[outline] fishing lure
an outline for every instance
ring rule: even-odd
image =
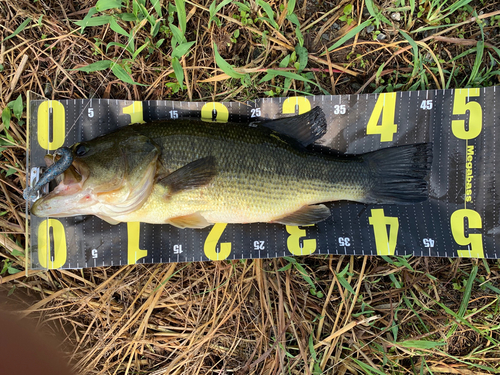
[[[71,165],[73,161],[73,153],[71,149],[66,147],[61,147],[55,151],[54,155],[60,156],[59,160],[50,166],[48,168],[35,185],[35,186],[26,188],[23,193],[23,196],[26,201],[31,202],[37,199],[38,195],[38,191],[46,184],[51,182],[58,176],[67,170]]]

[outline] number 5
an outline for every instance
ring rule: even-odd
[[[468,130],[465,129],[465,120],[452,120],[452,131],[455,137],[466,140],[476,138],[482,132],[482,109],[480,104],[474,101],[467,102],[467,98],[472,97],[480,96],[480,89],[459,89],[454,91],[453,115],[462,115],[466,114],[466,111],[469,111],[469,123]]]

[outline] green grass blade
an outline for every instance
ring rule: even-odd
[[[382,21],[391,27],[392,27],[392,22],[387,19],[382,13],[382,11],[377,8],[373,1],[374,0],[366,0],[365,4],[367,9],[372,17],[374,18],[377,25]]]
[[[266,2],[262,0],[257,0],[256,2],[264,11],[268,17],[269,19],[269,21],[273,27],[277,30],[279,29],[279,27],[275,20],[274,21],[275,16],[274,12],[269,4],[269,3]]]
[[[184,83],[183,85],[184,77],[184,71],[182,67],[182,66],[177,58],[173,58],[172,61],[172,67],[173,69],[177,80],[182,89],[184,89]]]
[[[98,12],[100,12],[111,9],[118,9],[122,8],[123,4],[123,0],[100,0],[96,3],[95,7]]]
[[[438,19],[443,19],[446,17],[447,17],[453,13],[460,8],[472,2],[472,0],[461,0],[452,4],[447,8],[442,11],[441,12],[442,16]]]
[[[352,360],[362,368],[365,374],[369,374],[388,375],[384,372],[380,371],[380,370],[362,362],[359,360],[353,357]]]
[[[110,28],[117,33],[123,35],[127,37],[130,37],[130,34],[126,31],[119,25],[114,17],[111,17],[110,20]]]
[[[232,2],[232,0],[226,0],[222,1],[217,7],[216,6],[215,13],[218,13],[223,7]]]
[[[152,4],[157,14],[161,19],[162,16],[162,9],[160,0],[152,0]]]
[[[179,28],[174,25],[170,23],[169,25],[170,29],[171,30],[173,35],[172,42],[172,47],[175,47],[175,44],[181,44],[187,41],[185,37],[183,32]]]
[[[422,340],[406,340],[404,341],[398,342],[396,343],[397,345],[405,348],[418,349],[431,349],[435,348],[439,346],[444,346],[445,344],[446,343],[430,341]]]
[[[217,46],[214,42],[214,48],[215,60],[218,67],[226,74],[233,78],[243,78],[245,74],[243,74],[236,72],[230,64],[222,58],[218,52]]]
[[[179,59],[186,54],[195,43],[195,41],[193,41],[191,42],[183,43],[179,45],[173,50],[172,54],[172,58],[177,58]]]
[[[112,17],[107,15],[105,16],[101,16],[93,17],[87,20],[86,19],[87,17],[83,18],[85,19],[81,21],[76,21],[75,24],[82,27],[81,32],[83,32],[84,27],[93,26],[101,26],[107,24],[109,24]]]
[[[144,44],[135,51],[132,56],[132,59],[135,60],[138,55],[139,55],[141,51],[145,49],[147,46],[148,48],[149,43],[148,42]]]
[[[112,67],[111,69],[113,73],[117,78],[126,83],[128,83],[134,85],[146,86],[148,85],[140,84],[138,83],[133,81],[133,80],[123,67],[122,68],[119,64],[115,63]]]
[[[291,14],[287,16],[286,19],[293,23],[296,27],[295,28],[295,32],[300,46],[303,46],[304,43],[304,39],[301,31],[300,30],[300,23],[296,15],[295,14]]]
[[[259,83],[260,83],[271,80],[273,77],[281,75],[281,76],[309,83],[316,86],[322,90],[325,94],[325,95],[329,95],[329,93],[316,83],[298,74],[292,72],[284,71],[280,71],[272,69],[267,69],[266,74],[260,81]]]
[[[32,21],[32,18],[28,18],[19,25],[13,33],[5,38],[4,41],[5,41],[12,38],[17,35],[22,31],[23,31],[26,26]]]
[[[484,41],[480,40],[482,41],[478,41],[476,49],[476,56],[475,60],[467,85],[472,85],[479,71],[479,69],[483,60],[484,48]]]
[[[12,106],[12,110],[14,115],[18,120],[22,118],[21,117],[23,112],[23,103],[22,96],[21,93],[13,103]]]
[[[328,51],[330,51],[334,50],[342,45],[348,40],[352,38],[362,30],[366,27],[370,25],[372,22],[371,18],[351,30],[346,34],[330,47],[329,46]],[[321,54],[324,55],[325,53]]]
[[[10,108],[6,106],[3,110],[2,112],[1,119],[2,117],[2,122],[7,130],[9,130],[10,123],[11,117],[11,112]]]
[[[308,61],[308,52],[306,48],[298,44],[295,48],[296,53],[299,60],[299,66],[298,71],[299,73],[303,71],[307,65]]]
[[[181,30],[184,35],[186,31],[186,16],[185,1],[183,0],[175,0],[175,5],[176,7],[180,30]]]
[[[113,46],[117,46],[124,49],[129,51],[131,53],[135,52],[127,45],[122,44],[122,43],[115,42],[111,42],[107,44],[106,48],[106,52],[108,52],[108,49],[112,47]]]
[[[412,76],[415,78],[420,67],[419,49],[416,43],[408,34],[401,30],[399,30],[402,36],[408,41],[411,46],[413,50],[413,69]]]
[[[86,66],[74,69],[75,70],[82,71],[87,73],[92,72],[104,70],[109,68],[113,62],[110,60],[101,60],[103,61],[98,61],[94,63],[90,64]]]
[[[478,270],[478,266],[476,263],[472,268],[471,272],[467,281],[460,306],[458,312],[454,314],[456,318],[460,318],[462,321],[468,306],[470,299],[472,290],[472,286],[475,280]],[[446,337],[450,337],[454,333],[458,326],[457,323],[454,323],[448,332]]]

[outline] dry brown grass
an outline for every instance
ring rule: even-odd
[[[391,264],[377,257],[298,257],[323,297],[314,296],[297,267],[281,270],[289,261],[282,259],[97,268],[84,270],[17,273],[2,272],[4,305],[15,306],[20,315],[34,320],[46,331],[64,335],[63,349],[78,374],[340,374],[383,373],[406,374],[421,373],[476,374],[496,372],[500,355],[498,342],[500,270],[497,261],[415,258]],[[227,79],[215,66],[211,41],[217,43],[222,56],[249,73],[276,66],[296,45],[295,33],[282,15],[276,19],[285,25],[281,34],[270,32],[267,45],[259,38],[270,25],[244,27],[229,15],[237,11],[234,4],[224,8],[222,28],[207,27],[209,2],[187,1],[188,39],[198,41],[191,54],[181,60],[185,72],[187,89],[174,95],[164,82],[175,82],[170,67],[168,41],[163,48],[141,54],[131,65],[133,79],[150,87],[128,86],[106,71],[90,74],[68,70],[103,59],[100,50],[105,43],[121,39],[107,27],[92,27],[82,36],[70,20],[82,19],[95,1],[18,1],[0,1],[0,41],[12,33],[27,16],[36,21],[43,15],[41,28],[34,22],[19,35],[1,44],[0,107],[30,90],[53,99],[103,97],[123,99],[246,100],[261,96],[271,86],[258,83],[262,75],[252,74],[252,85],[244,86]],[[310,55],[309,69],[323,88],[337,94],[372,91],[376,82],[409,88],[416,78],[405,75],[412,63],[412,48],[385,25],[386,41],[375,41],[363,33],[331,53],[320,56],[324,49],[349,30],[339,19],[345,5],[352,2],[357,23],[364,2],[344,1],[337,4],[304,0],[296,7]],[[1,257],[13,268],[24,269],[25,203],[21,196],[25,183],[26,130],[23,125],[14,120],[7,131],[16,144],[3,149],[0,161],[0,233]],[[460,26],[440,29],[440,35],[414,34],[414,38],[444,58],[443,69],[452,71],[450,59],[476,44],[480,34],[476,21],[466,14]],[[455,61],[457,74],[450,86],[458,85],[470,72],[475,61],[473,53]],[[439,74],[427,61],[428,88],[442,88]],[[472,5],[489,16],[500,13],[498,3]],[[499,46],[498,27],[486,26],[488,45]],[[227,46],[223,41],[238,27],[242,30],[237,43]],[[442,343],[442,346],[423,348],[406,340]],[[149,31],[142,27],[137,33],[138,46],[147,40]],[[120,58],[122,50],[111,46],[105,58]],[[400,27],[411,31],[424,24],[420,19],[411,24],[401,23]],[[498,84],[498,76],[492,76],[484,85]],[[298,80],[291,89],[308,90]],[[375,76],[382,62],[387,63],[380,77]],[[330,28],[336,21],[343,27],[337,31]],[[349,272],[340,278],[339,274],[347,266]],[[269,2],[277,10],[282,2]],[[385,10],[391,3],[379,3]],[[5,176],[12,167],[17,172]],[[350,65],[345,58],[351,53]],[[283,84],[278,79],[270,84]]]

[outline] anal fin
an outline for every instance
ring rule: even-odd
[[[120,221],[113,219],[110,217],[103,215],[95,215],[102,220],[107,222],[108,223],[112,225],[116,225],[120,223]]]
[[[331,214],[330,209],[326,206],[322,204],[319,205],[305,206],[296,211],[291,214],[279,219],[273,221],[273,223],[277,223],[294,226],[307,225],[314,224],[322,221],[328,218]]]
[[[175,217],[168,220],[167,223],[172,225],[178,228],[195,228],[199,229],[204,228],[213,224],[208,222],[199,212],[198,212],[192,214],[183,216]]]

